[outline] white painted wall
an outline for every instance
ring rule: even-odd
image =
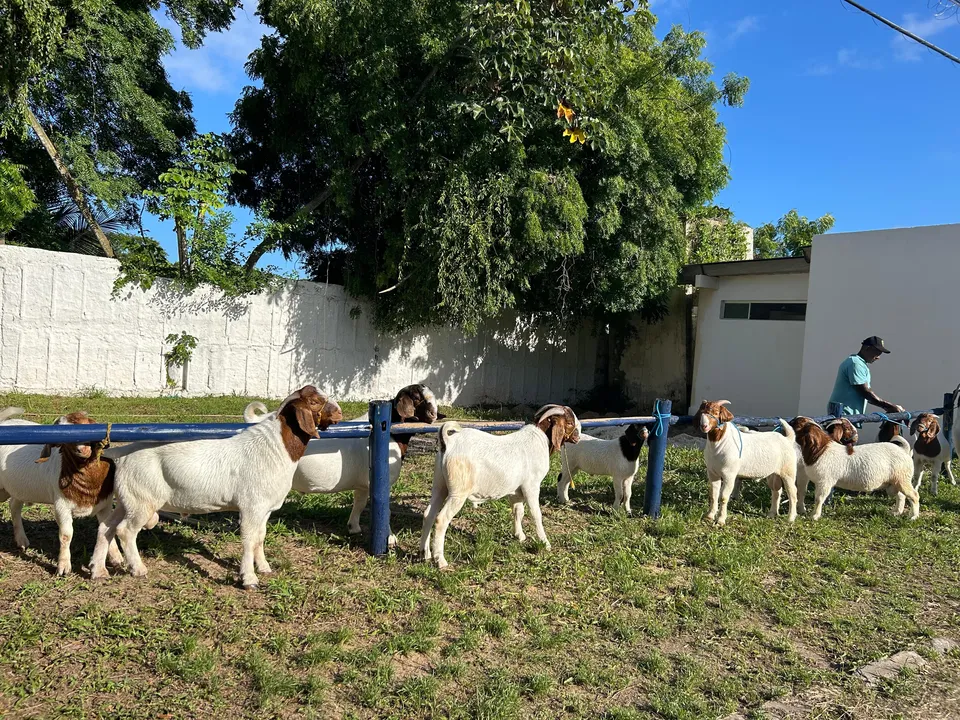
[[[187,395],[236,394],[280,397],[309,381],[345,401],[392,396],[403,384],[425,381],[446,403],[471,404],[482,402],[532,403],[567,400],[593,386],[597,342],[586,327],[569,336],[551,337],[514,315],[486,327],[473,339],[444,328],[393,338],[380,335],[371,327],[369,310],[338,287],[308,282],[289,283],[278,293],[231,302],[205,289],[185,298],[160,282],[149,292],[125,289],[117,300],[110,297],[118,266],[114,260],[0,245],[0,389],[68,394],[95,386],[112,394],[147,395],[165,391],[164,337],[184,330],[200,340],[188,368]],[[351,308],[361,307],[360,317],[350,318]]]
[[[717,278],[719,285],[716,290],[699,289],[694,368],[694,378],[690,413],[695,412],[702,399],[729,399],[734,412],[739,415],[792,417],[797,408],[800,391],[801,364],[804,353],[804,328],[809,322],[809,308],[806,322],[721,319],[721,305],[723,301],[803,302],[807,299],[808,274],[753,275]]]
[[[882,337],[892,353],[881,358],[871,367],[874,388],[882,398],[913,409],[940,406],[943,394],[960,383],[960,321],[958,317],[958,272],[960,268],[960,224],[834,234],[814,237],[799,409],[804,414],[824,414],[840,362],[859,349],[862,339],[875,334]]]

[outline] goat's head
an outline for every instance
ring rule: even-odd
[[[398,392],[393,401],[393,414],[392,423],[414,421],[429,424],[444,419],[445,415],[439,413],[438,406],[434,393],[424,384],[413,384],[403,388]]]
[[[798,416],[787,422],[796,433],[808,425],[813,424],[818,424],[813,419],[805,416]]]
[[[800,448],[805,465],[812,465],[816,463],[831,444],[835,442],[833,438],[818,424],[810,418],[800,416],[792,421],[791,426],[796,428],[796,441]],[[792,424],[796,422],[796,427]]]
[[[58,448],[63,462],[75,465],[82,464],[92,458],[97,450],[103,443],[98,442],[91,444],[59,443],[44,444],[39,457],[36,462],[41,463],[49,459],[53,448]],[[67,425],[96,424],[95,420],[82,411],[78,411],[60,417],[52,424],[57,425]]]
[[[327,395],[320,392],[313,386],[309,385],[296,391],[285,399],[276,414],[285,418],[288,424],[294,424],[305,434],[314,438],[319,437],[318,430],[325,430],[343,419],[341,408],[335,401],[329,400]]]
[[[703,400],[697,412],[694,417],[694,424],[700,428],[703,433],[708,433],[719,428],[724,424],[730,422],[734,419],[734,415],[726,406],[731,403],[727,400],[711,401]]]
[[[940,432],[941,428],[939,418],[935,415],[931,413],[921,413],[913,422],[910,427],[910,434],[915,435],[928,442],[935,440]]]
[[[883,421],[878,432],[878,442],[890,442],[894,437],[901,436],[900,424],[888,421]]]
[[[848,451],[852,454],[852,446],[856,445],[859,439],[858,432],[852,423],[846,418],[839,418],[830,421],[823,425],[824,429],[833,440],[848,447]]]
[[[553,404],[549,404],[540,408],[534,415],[534,423],[546,434],[551,452],[558,452],[564,443],[575,443],[579,442],[581,431],[581,425],[573,410],[568,406]]]

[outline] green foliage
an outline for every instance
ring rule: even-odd
[[[238,242],[230,231],[235,216],[223,210],[232,174],[237,172],[221,137],[213,134],[204,134],[193,139],[170,169],[160,175],[161,189],[144,191],[149,208],[163,219],[173,220],[178,240],[179,261],[176,266],[170,264],[158,242],[145,238],[140,242],[122,242],[119,253],[121,270],[114,287],[115,293],[131,282],[148,290],[159,276],[172,278],[176,287],[188,292],[203,284],[213,285],[230,297],[259,292],[277,287],[282,280],[276,268],[270,267],[247,272],[244,268],[243,242]],[[247,237],[269,236],[279,231],[273,224],[259,216],[247,231]]]
[[[36,206],[34,193],[26,184],[21,173],[23,168],[4,159],[0,159],[0,238],[4,237],[22,218]]]
[[[247,68],[260,85],[248,87],[234,109],[230,148],[247,175],[234,178],[233,196],[249,208],[269,204],[269,218],[293,218],[279,245],[287,252],[302,251],[320,281],[334,269],[352,294],[374,301],[376,323],[392,332],[439,322],[471,330],[509,306],[558,320],[634,311],[656,303],[674,283],[687,252],[682,218],[711,199],[729,178],[722,154],[725,131],[717,120],[716,103],[740,105],[748,83],[734,75],[714,84],[711,65],[702,59],[704,36],[674,28],[660,42],[654,34],[655,18],[648,10],[606,0],[571,0],[561,3],[459,1],[451,3],[303,3],[296,0],[263,0],[258,8],[264,22],[276,29],[252,56]]]
[[[803,254],[803,249],[811,244],[814,235],[826,233],[833,227],[835,220],[832,215],[826,214],[814,220],[810,220],[804,216],[800,216],[796,210],[792,209],[774,224],[768,223],[756,228],[754,236],[755,258],[767,258],[799,256]]]
[[[690,245],[690,262],[699,263],[707,263],[746,259],[747,239],[745,232],[748,228],[746,224],[734,220],[731,212],[725,208],[711,207],[698,212],[688,221],[687,232]]]
[[[170,388],[176,386],[176,381],[170,376],[169,371],[170,367],[183,368],[192,356],[193,351],[197,346],[198,342],[197,338],[183,331],[179,335],[175,333],[168,334],[164,341],[172,347],[166,354],[167,363],[166,367],[167,373],[167,384]]]

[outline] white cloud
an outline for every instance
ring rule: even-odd
[[[925,18],[921,18],[912,13],[904,14],[901,24],[904,28],[924,39],[928,40],[952,27],[957,25],[954,18],[945,16],[941,17],[934,15]],[[895,58],[904,62],[915,62],[920,60],[923,52],[927,51],[924,47],[915,41],[899,33],[892,40]]]
[[[208,34],[200,48],[193,50],[186,48],[178,41],[175,51],[164,59],[164,65],[169,73],[173,84],[189,91],[211,93],[228,92],[234,94],[245,81],[244,65],[248,56],[260,43],[261,37],[269,31],[255,14],[258,0],[245,0],[244,6],[237,11],[235,19],[227,31]],[[178,37],[178,28],[166,17],[157,16],[158,20]]]
[[[759,29],[759,17],[752,15],[741,18],[732,24],[732,28],[726,38],[726,42],[731,45],[743,36]]]
[[[868,70],[877,70],[882,69],[882,64],[876,59],[864,56],[858,49],[842,48],[837,51],[835,61],[831,63],[825,62],[819,62],[809,66],[803,74],[809,76],[828,76],[841,69]]]

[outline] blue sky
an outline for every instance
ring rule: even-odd
[[[779,4],[726,0],[653,0],[661,36],[674,23],[706,33],[706,57],[714,64],[718,78],[731,71],[750,77],[751,87],[743,108],[721,110],[721,119],[727,127],[727,157],[732,179],[716,200],[752,226],[775,220],[793,207],[808,217],[830,212],[836,217],[835,232],[960,222],[960,204],[955,200],[956,168],[960,167],[960,134],[955,129],[960,112],[960,67],[903,37],[839,0],[785,0]],[[228,131],[228,115],[243,86],[249,83],[242,66],[264,31],[254,14],[255,0],[249,0],[228,32],[212,35],[198,51],[179,49],[164,61],[174,86],[192,94],[199,131]],[[861,0],[861,4],[960,56],[960,20],[955,13],[936,14],[936,0]],[[176,245],[171,230],[152,217],[147,225],[173,257]],[[298,268],[275,254],[266,259],[288,270]],[[250,216],[238,209],[238,237]]]

